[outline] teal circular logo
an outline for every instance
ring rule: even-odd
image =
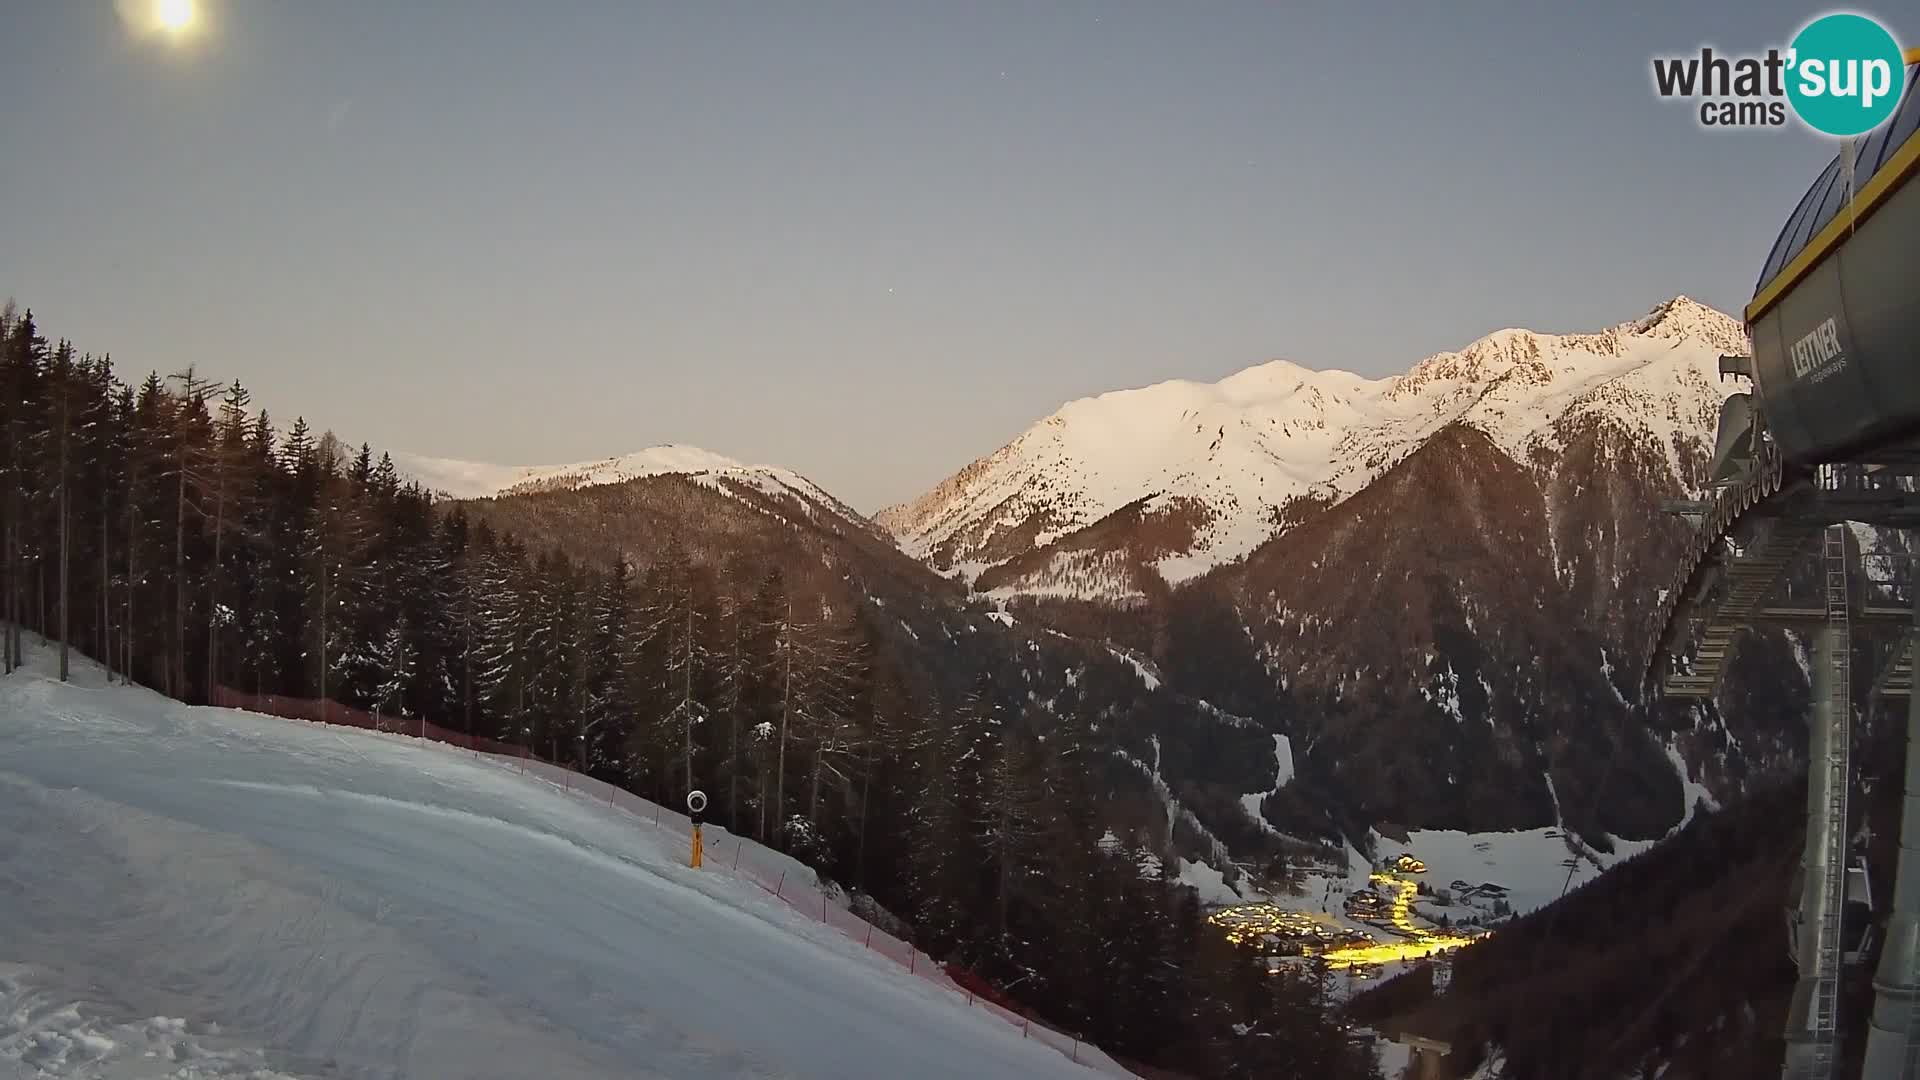
[[[1828,136],[1849,137],[1867,133],[1887,120],[1899,105],[1906,75],[1900,46],[1886,29],[1870,18],[1852,13],[1835,13],[1813,20],[1792,41],[1789,53],[1787,95],[1794,110],[1807,125]]]

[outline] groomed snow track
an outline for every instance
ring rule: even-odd
[[[108,685],[102,670],[82,663],[71,685],[52,680],[44,651],[0,684],[0,1066],[30,1077],[676,1078],[1086,1077],[1126,1072],[1083,1043],[1068,1051],[967,1001],[964,992],[909,970],[845,932],[846,913],[808,914],[720,863],[745,852],[716,829],[707,871],[684,866],[684,833],[519,771],[518,765],[415,739],[178,704],[143,690]]]

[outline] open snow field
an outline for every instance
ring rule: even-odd
[[[104,1078],[295,1077],[438,1078],[877,1078],[1092,1077],[1091,1071],[790,908],[743,880],[684,867],[679,845],[620,811],[579,800],[504,766],[444,746],[175,703],[145,691],[108,686],[100,669],[80,660],[73,685],[54,682],[44,649],[25,671],[0,679],[0,1075]]]

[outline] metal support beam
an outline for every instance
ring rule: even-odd
[[[1815,634],[1813,674],[1814,692],[1809,734],[1808,814],[1804,853],[1798,878],[1799,902],[1793,917],[1795,956],[1800,975],[1789,1008],[1783,1076],[1790,1080],[1832,1080],[1839,1050],[1838,998],[1847,844],[1847,798],[1850,773],[1851,676],[1845,525],[1828,528],[1822,548],[1829,619]]]
[[[1908,697],[1908,736],[1904,782],[1904,800],[1892,908],[1874,981],[1876,999],[1868,1032],[1861,1080],[1920,1080],[1920,696]],[[1908,663],[1908,643],[1903,641],[1892,663]],[[1920,589],[1915,589],[1914,624],[1920,633]]]

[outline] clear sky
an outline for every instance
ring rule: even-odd
[[[1178,377],[1210,380],[1274,357],[1379,376],[1503,326],[1596,330],[1683,292],[1732,312],[1746,300],[1775,231],[1833,148],[1798,131],[1712,135],[1650,89],[1652,54],[1779,45],[1820,8],[1790,3],[1432,3],[728,2],[644,4],[635,0],[199,0],[206,32],[180,43],[131,33],[110,0],[8,0],[0,15],[0,290],[35,308],[45,326],[139,374],[196,364],[215,377],[242,376],[282,422],[299,413],[357,443],[516,465],[590,459],[672,440],[801,470],[864,510],[916,494],[1072,397]],[[1908,44],[1920,29],[1888,18]]]

